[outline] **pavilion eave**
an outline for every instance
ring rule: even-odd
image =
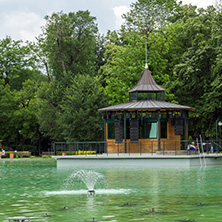
[[[132,101],[125,103],[120,104],[99,109],[98,111],[103,112],[110,112],[133,111],[144,111],[148,112],[163,111],[161,112],[168,111],[194,111],[194,109],[190,107],[172,103],[167,102],[163,101],[155,100],[142,100],[140,101]]]

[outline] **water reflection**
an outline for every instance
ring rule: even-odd
[[[99,189],[95,196],[86,196],[86,187],[82,185],[78,185],[76,190],[72,190],[73,193],[65,193],[64,182],[73,172],[80,169],[75,168],[57,169],[54,162],[46,161],[40,163],[36,162],[21,161],[17,162],[0,164],[0,180],[1,184],[0,195],[0,221],[4,221],[7,217],[20,215],[25,216],[38,217],[34,221],[60,222],[61,221],[88,221],[93,218],[103,221],[118,221],[122,222],[135,221],[173,221],[187,219],[198,221],[222,221],[222,217],[218,212],[222,205],[221,192],[222,194],[222,178],[219,176],[222,172],[222,167],[220,166],[201,168],[143,168],[136,167],[118,169],[109,167],[97,168],[84,168],[84,170],[93,170],[105,176],[107,183],[105,187]],[[78,193],[83,189],[84,193]]]

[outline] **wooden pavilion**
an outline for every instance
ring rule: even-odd
[[[106,152],[111,153],[137,153],[141,152],[146,153],[164,150],[179,150],[183,149],[181,140],[188,140],[188,111],[194,111],[194,109],[190,107],[177,104],[171,103],[165,101],[165,89],[158,85],[157,84],[150,73],[147,66],[146,66],[141,78],[136,86],[129,91],[129,102],[103,108],[98,110],[103,113],[104,125],[104,132],[106,144]]]

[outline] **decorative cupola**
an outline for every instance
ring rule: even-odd
[[[164,101],[165,99],[165,89],[160,86],[156,83],[148,69],[147,64],[145,68],[145,69],[142,75],[142,76],[136,86],[132,88],[129,92],[129,101],[133,101],[133,100],[137,101],[142,100],[160,100]]]

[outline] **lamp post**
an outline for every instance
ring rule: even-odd
[[[217,118],[216,123],[216,141],[218,141],[218,126],[222,126],[222,122],[220,118]]]

